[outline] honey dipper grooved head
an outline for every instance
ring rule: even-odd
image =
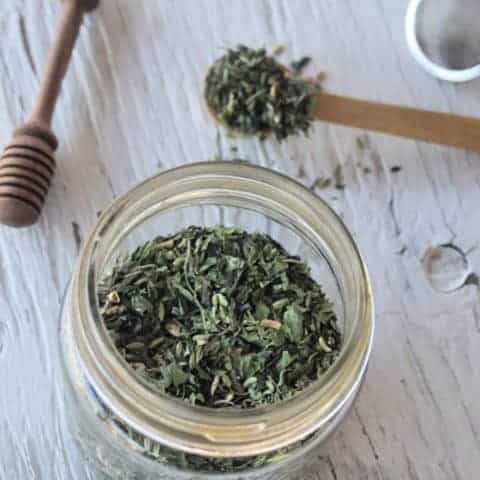
[[[0,223],[14,227],[23,227],[32,225],[37,221],[41,213],[56,166],[53,155],[57,145],[57,141],[54,135],[48,130],[40,128],[26,126],[16,130],[12,139],[6,147],[0,159]]]

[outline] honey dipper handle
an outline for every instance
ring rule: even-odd
[[[417,109],[413,108],[361,100],[321,92],[317,99],[314,114],[315,119],[394,135],[427,142],[480,151],[480,119]]]
[[[80,27],[82,20],[83,14],[88,7],[86,0],[64,0],[62,13],[54,35],[54,42],[49,51],[46,68],[45,72],[42,79],[38,96],[28,123],[35,124],[39,124],[47,128],[50,125],[55,105],[57,99],[61,88],[61,84],[66,72]]]

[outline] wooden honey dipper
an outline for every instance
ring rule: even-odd
[[[53,154],[58,145],[57,138],[51,130],[51,122],[54,109],[79,31],[84,13],[97,7],[99,0],[64,0],[60,19],[54,37],[54,42],[49,52],[46,69],[42,79],[38,96],[31,115],[24,124],[14,130],[11,141],[6,147],[0,159],[0,223],[14,227],[25,227],[33,224],[39,219],[56,166]]]

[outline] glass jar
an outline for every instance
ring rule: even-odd
[[[297,182],[273,171],[241,163],[211,162],[183,166],[152,177],[112,203],[104,212],[84,246],[65,299],[61,329],[61,348],[66,421],[85,461],[91,464],[102,478],[121,479],[287,479],[308,463],[309,451],[328,437],[349,410],[362,384],[370,353],[374,327],[372,297],[367,271],[355,244],[342,222],[325,203]],[[318,380],[292,399],[272,406],[246,410],[216,409],[194,406],[157,392],[131,369],[116,350],[103,324],[98,305],[96,288],[98,281],[110,268],[119,255],[156,236],[169,234],[192,224],[204,226],[225,225],[268,234],[281,243],[290,253],[299,255],[310,265],[313,277],[320,283],[335,306],[343,336],[342,350],[336,363]],[[229,472],[221,472],[227,463]]]

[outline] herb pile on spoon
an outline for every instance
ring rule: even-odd
[[[229,50],[211,66],[206,78],[204,96],[211,113],[220,122],[233,132],[264,137],[272,132],[279,141],[291,135],[302,133],[307,134],[312,124],[312,112],[315,96],[320,90],[319,82],[306,81],[297,75],[310,58],[305,57],[289,70],[267,54],[265,49],[252,49],[242,45]]]

